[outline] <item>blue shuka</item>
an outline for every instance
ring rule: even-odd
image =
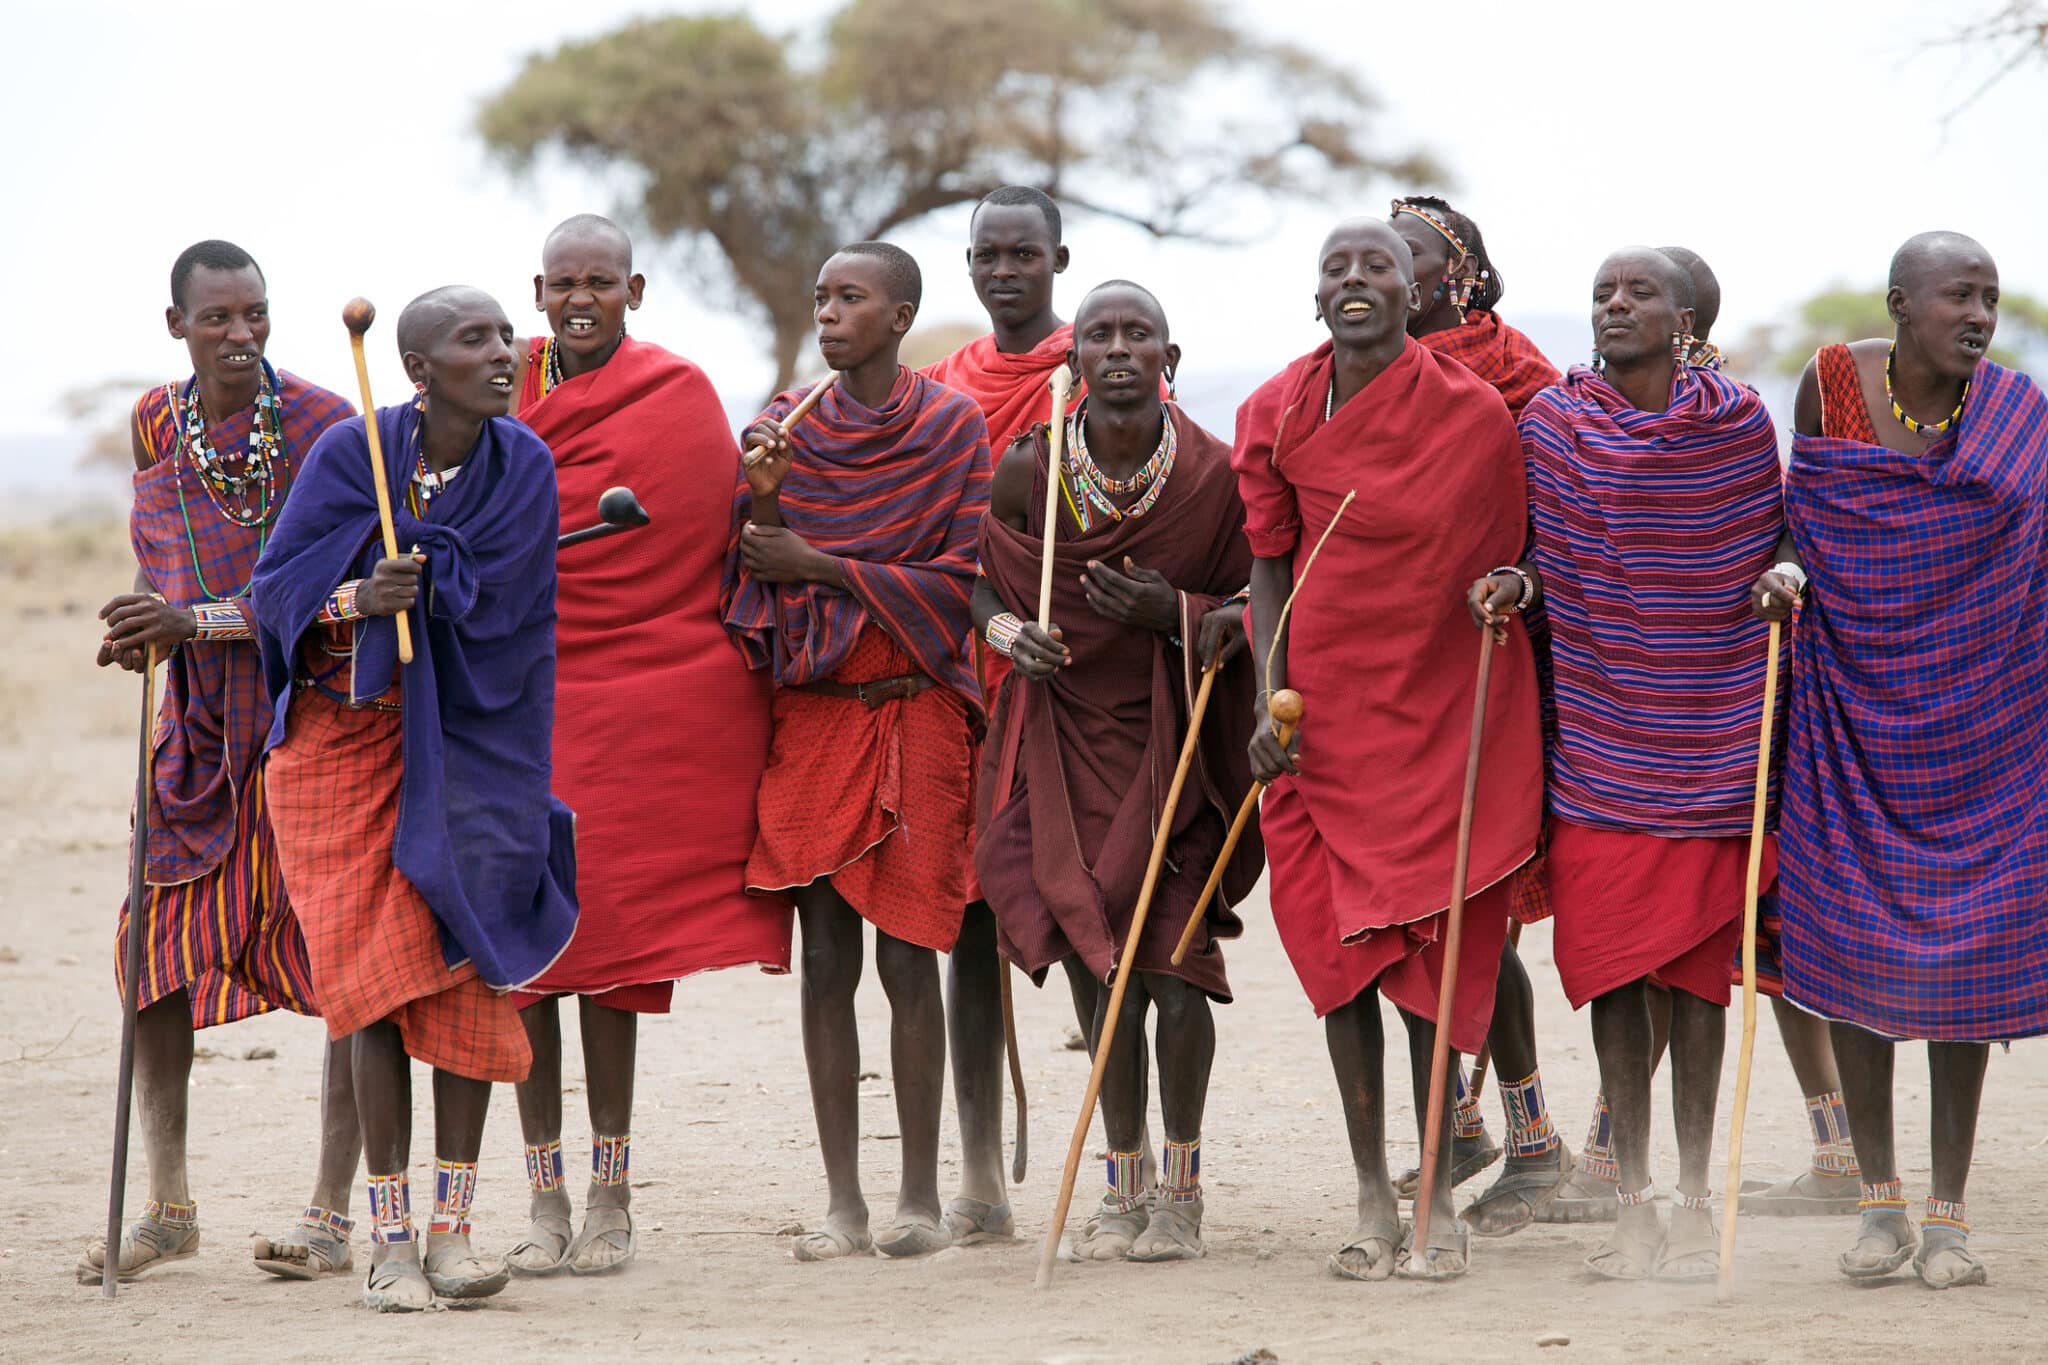
[[[416,657],[402,672],[403,765],[393,861],[432,907],[449,966],[472,961],[482,981],[500,990],[533,981],[558,957],[575,932],[573,815],[550,791],[555,662],[557,493],[552,456],[538,435],[513,418],[489,419],[459,472],[431,502],[428,520],[410,513],[405,496],[418,450],[420,415],[408,404],[376,412],[399,545],[427,555],[420,606],[409,613]],[[255,573],[253,593],[265,679],[276,704],[265,752],[284,739],[299,648],[332,590],[349,579],[368,577],[383,552],[364,423],[356,417],[329,428],[310,453]],[[386,691],[397,663],[395,618],[377,617],[358,622],[349,701],[361,705]]]

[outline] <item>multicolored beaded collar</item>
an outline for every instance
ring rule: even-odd
[[[1970,381],[1965,380],[1956,406],[1948,417],[1936,423],[1922,423],[1905,412],[1894,394],[1894,370],[1896,354],[1896,341],[1888,351],[1885,372],[1885,390],[1894,417],[1910,432],[1928,438],[1948,432],[1959,421],[1969,397]]]

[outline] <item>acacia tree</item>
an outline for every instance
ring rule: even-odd
[[[788,385],[811,324],[812,286],[818,266],[841,243],[872,238],[1008,183],[1035,184],[1071,207],[1123,220],[1158,236],[1236,241],[1257,233],[1260,209],[1280,198],[1353,191],[1380,174],[1425,183],[1439,178],[1426,157],[1367,148],[1374,100],[1352,74],[1305,50],[1244,32],[1207,0],[850,0],[816,34],[775,35],[740,14],[648,18],[533,58],[479,113],[483,139],[516,170],[550,150],[593,170],[627,173],[635,189],[628,213],[656,235],[680,244],[697,283],[765,317],[778,388]]]

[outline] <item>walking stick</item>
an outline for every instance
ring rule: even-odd
[[[1781,641],[1781,622],[1771,621],[1745,892],[1742,949],[1743,1020],[1729,1141],[1729,1163],[1721,1237],[1718,1296],[1723,1302],[1732,1298],[1737,1215],[1739,1210],[1744,1128],[1752,1065],[1757,1012],[1756,993],[1756,936],[1765,814]]]
[[[1491,1058],[1491,1042],[1490,1037],[1475,1058],[1470,1082],[1468,1088],[1471,1101],[1476,1106],[1483,1089]],[[1518,946],[1523,925],[1520,920],[1510,920],[1507,932],[1507,942],[1511,949]]]
[[[1458,970],[1472,830],[1481,757],[1487,696],[1494,644],[1492,630],[1482,629],[1472,724],[1457,837],[1452,890],[1446,920],[1444,963],[1440,979],[1437,1018],[1432,1051],[1428,1104],[1423,1119],[1422,1159],[1414,1207],[1413,1254],[1428,1259],[1428,1233],[1443,1131],[1451,1021]]]
[[[1255,780],[1236,813],[1211,872],[1195,905],[1186,922],[1170,961],[1174,966],[1181,965],[1209,904],[1218,890],[1226,869],[1267,784]],[[1282,689],[1269,696],[1268,710],[1282,748],[1289,744],[1305,712],[1305,703],[1300,693],[1290,689]]]
[[[146,649],[140,730],[127,923],[124,948],[123,1015],[119,1053],[114,1138],[102,1288],[105,1298],[116,1297],[123,1222],[142,952],[149,800],[152,791],[154,730],[156,718],[155,670],[157,655],[153,644]]]
[[[1037,624],[1042,631],[1050,630],[1051,596],[1055,555],[1054,544],[1062,476],[1061,471],[1067,411],[1073,375],[1068,366],[1063,364],[1051,375],[1052,406],[1048,429],[1049,456],[1044,514],[1043,547]]]
[[[814,385],[787,415],[778,424],[782,433],[785,437],[812,409],[836,380],[838,372],[832,371]],[[768,446],[755,446],[742,453],[743,467],[750,468],[762,459]]]
[[[1012,1170],[1012,1183],[1021,1183],[1026,1176],[1028,1156],[1028,1109],[1017,1034],[1009,963],[1003,959],[999,947],[997,953],[1005,1049],[1016,1112],[1016,1131]],[[973,640],[976,680],[985,710],[992,712],[986,662],[986,642],[979,634]],[[1009,771],[1007,763],[999,765],[998,792],[992,808],[999,809],[1008,794]]]
[[[385,557],[394,560],[399,554],[393,523],[388,479],[381,449],[380,432],[364,348],[364,336],[374,322],[376,308],[368,299],[357,297],[344,307],[343,320],[350,334],[352,351],[361,395],[363,414]],[[411,664],[414,653],[408,612],[397,612],[393,618],[397,630],[398,656],[401,664]]]
[[[1121,957],[1114,966],[1114,980],[1081,1109],[1071,1138],[1057,1201],[1042,1253],[1036,1281],[1039,1290],[1049,1286],[1077,1175],[1116,1031],[1116,1024],[1135,963],[1135,956],[1158,881],[1175,814],[1195,753],[1200,731],[1220,661],[1220,653],[1204,669],[1193,706],[1190,723],[1156,829],[1148,863]]]

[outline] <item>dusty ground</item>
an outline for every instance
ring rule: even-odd
[[[90,667],[96,605],[125,582],[117,533],[102,527],[0,535],[0,1083],[0,1158],[11,1172],[0,1208],[0,1359],[593,1359],[618,1355],[759,1360],[1223,1361],[1265,1347],[1281,1360],[2020,1359],[2048,1357],[2034,1309],[2044,1301],[2048,1053],[2036,1045],[1994,1057],[1970,1203],[1993,1286],[1935,1296],[1907,1276],[1857,1290],[1832,1270],[1851,1220],[1742,1220],[1738,1302],[1718,1307],[1712,1291],[1605,1284],[1579,1269],[1598,1233],[1545,1227],[1478,1248],[1471,1277],[1450,1286],[1338,1283],[1321,1266],[1350,1224],[1351,1176],[1323,1041],[1257,904],[1232,965],[1240,1002],[1222,1012],[1206,1144],[1210,1256],[1190,1266],[1061,1267],[1051,1292],[1034,1292],[1033,1270],[1087,1063],[1062,1045],[1070,1022],[1063,988],[1018,998],[1035,1139],[1029,1180],[1013,1194],[1025,1242],[903,1263],[872,1259],[815,1267],[791,1263],[778,1227],[821,1214],[823,1192],[800,1057],[793,980],[732,973],[686,983],[673,1016],[646,1026],[633,1167],[643,1247],[637,1265],[615,1279],[523,1281],[479,1309],[389,1320],[358,1310],[353,1281],[285,1285],[250,1268],[245,1235],[284,1227],[306,1197],[314,1145],[320,1028],[276,1015],[205,1035],[193,1082],[193,1175],[207,1240],[200,1257],[107,1303],[71,1277],[77,1253],[103,1219],[118,1016],[109,973],[113,911],[122,892],[137,683]],[[1569,1141],[1582,1136],[1595,1073],[1586,1027],[1555,990],[1546,931],[1524,941],[1541,996],[1547,1087]],[[1764,1011],[1748,1142],[1752,1174],[1787,1174],[1805,1160],[1804,1112]],[[477,1216],[481,1245],[501,1252],[516,1235],[526,1196],[513,1104],[502,1090],[492,1116]],[[881,992],[870,982],[861,1024],[868,1043],[864,1161],[871,1202],[886,1211],[897,1155]],[[1899,1066],[1908,1195],[1925,1194],[1925,1057],[1903,1051]],[[132,1161],[131,1210],[144,1198],[140,1151]],[[1660,1131],[1659,1168],[1669,1181],[1676,1156]],[[585,1132],[572,1106],[568,1147]],[[1413,1131],[1406,1103],[1394,1131]]]

